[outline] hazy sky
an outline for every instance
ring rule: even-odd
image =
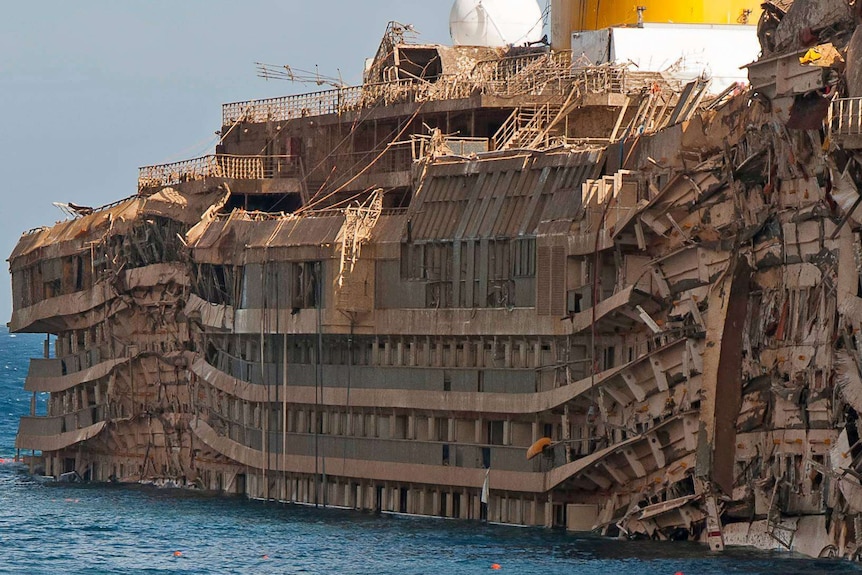
[[[256,78],[255,61],[312,69],[318,64],[321,74],[337,76],[339,68],[346,83],[360,83],[364,58],[373,56],[388,20],[413,24],[421,34],[420,41],[448,43],[449,0],[281,0],[146,0],[36,0],[4,4],[0,27],[0,108],[3,120],[0,141],[0,184],[5,205],[0,210],[0,252],[7,257],[23,231],[64,218],[52,201],[99,206],[135,194],[138,167],[200,156],[213,151],[222,103],[311,91],[322,88]],[[7,321],[11,312],[10,282],[6,265],[0,277],[0,320]]]

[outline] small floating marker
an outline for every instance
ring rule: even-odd
[[[182,552],[177,550],[178,551],[174,551],[173,554],[174,557],[180,557],[182,556]]]
[[[269,558],[270,557],[266,554],[265,554],[261,556],[263,560],[268,560]]]
[[[496,563],[494,563],[491,565],[491,569],[494,570],[499,570],[502,568],[500,564]]]
[[[683,572],[679,571],[674,574],[676,575],[684,575]]]

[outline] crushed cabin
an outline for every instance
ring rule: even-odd
[[[179,485],[267,499],[668,539],[698,539],[719,550],[727,543],[791,548],[806,554],[858,557],[862,542],[859,412],[862,408],[860,199],[862,110],[854,13],[844,2],[767,2],[759,33],[764,55],[748,67],[753,87],[710,94],[704,80],[681,81],[617,64],[585,65],[568,52],[536,48],[499,49],[409,44],[398,25],[390,26],[362,86],[224,105],[220,144],[212,155],[174,164],[141,168],[138,194],[114,205],[78,211],[74,219],[24,234],[10,258],[14,297],[13,331],[48,333],[44,358],[32,360],[26,390],[50,394],[46,410],[21,419],[17,448],[40,452],[45,474],[91,480]]]

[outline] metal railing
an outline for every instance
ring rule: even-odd
[[[77,213],[74,213],[73,218],[78,219],[86,215],[94,214],[114,208],[131,200],[137,198],[137,194],[94,208],[77,208]],[[23,233],[22,237],[33,235],[51,229],[50,226],[42,226],[40,227],[33,228]]]
[[[491,81],[507,81],[526,72],[533,73],[537,67],[558,70],[569,70],[572,65],[572,51],[559,51],[561,52],[538,53],[528,54],[495,60],[480,62],[476,69],[485,68],[491,69]]]
[[[268,99],[223,104],[223,125],[229,125],[239,121],[245,121],[257,123],[269,121],[282,121],[301,117],[325,115],[332,113],[338,113],[348,105],[349,99],[356,96],[351,88],[340,88],[305,94],[288,96]]]
[[[862,98],[840,98],[833,100],[829,108],[828,121],[828,125],[829,133],[832,138],[836,136],[857,136],[862,135]]]
[[[474,71],[475,79],[483,84],[483,92],[498,95],[534,94],[543,93],[557,94],[565,90],[565,85],[570,85],[572,61],[571,51],[530,54],[508,58],[480,62]]]
[[[260,123],[351,112],[376,106],[469,98],[477,93],[489,95],[508,96],[525,94],[565,96],[575,84],[580,84],[583,92],[600,93],[631,93],[658,85],[664,87],[667,83],[660,73],[632,71],[623,66],[609,65],[573,68],[571,51],[550,53],[537,53],[480,62],[468,74],[444,75],[434,82],[409,79],[339,88],[303,94],[224,104],[222,124],[226,126],[239,122]]]
[[[455,156],[468,156],[489,151],[489,138],[475,138],[465,137],[463,138],[443,138],[441,143]],[[412,161],[417,161],[426,157],[435,147],[434,143],[431,136],[414,134],[411,137]]]
[[[668,82],[659,73],[632,71],[623,66],[606,65],[573,69],[570,52],[536,54],[479,62],[471,73],[464,75],[446,75],[433,82],[411,79],[339,88],[312,93],[224,104],[222,124],[226,126],[239,122],[259,123],[350,112],[377,106],[468,98],[477,93],[505,96],[524,94],[565,96],[577,83],[585,93],[611,93],[626,94],[657,86],[666,87]]]
[[[627,93],[627,81],[628,71],[625,67],[611,66],[603,66],[594,68],[584,68],[577,73],[586,93]]]
[[[602,66],[587,67],[575,70],[572,75],[585,93],[602,94],[612,93],[617,94],[630,94],[647,90],[667,90],[676,91],[682,87],[678,85],[671,85],[665,77],[659,72],[647,72],[632,70],[623,65],[600,65]]]
[[[521,108],[516,108],[503,124],[500,127],[496,133],[492,136],[491,140],[496,151],[506,142],[510,141],[518,130],[523,118]]]
[[[301,164],[299,156],[284,155],[260,156],[245,156],[218,154],[168,164],[140,167],[139,172],[138,185],[140,189],[174,185],[184,182],[212,177],[249,180],[294,177],[301,175]]]
[[[537,139],[541,138],[547,142],[548,138],[547,129],[560,112],[560,107],[547,104],[543,106],[516,109],[492,138],[495,150],[505,150],[525,146],[538,145]]]
[[[340,88],[310,93],[259,100],[223,104],[223,126],[231,125],[240,121],[259,123],[270,121],[285,121],[299,118],[343,113],[383,105],[468,98],[478,91],[507,95],[538,90],[551,80],[566,76],[571,67],[571,52],[532,54],[482,62],[468,75],[444,75],[434,82],[409,79]]]
[[[305,94],[225,104],[223,108],[223,125],[230,125],[240,121],[259,123],[270,121],[285,121],[297,118],[336,114],[383,105],[464,98],[471,96],[476,89],[474,84],[453,81],[444,77],[434,83],[411,80],[401,80],[341,88]]]

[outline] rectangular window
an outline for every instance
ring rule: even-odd
[[[494,445],[503,445],[503,439],[504,428],[503,421],[490,421],[488,424],[488,432],[489,444]]]
[[[426,279],[425,270],[426,265],[425,261],[426,255],[426,244],[404,243],[401,247],[401,276],[403,280],[413,281],[417,281]]]
[[[536,238],[519,238],[512,241],[512,258],[513,270],[512,274],[514,278],[525,277],[535,277],[536,273]]]
[[[295,309],[305,309],[317,307],[318,303],[321,278],[318,277],[322,270],[321,262],[300,262],[291,264],[291,307]]]

